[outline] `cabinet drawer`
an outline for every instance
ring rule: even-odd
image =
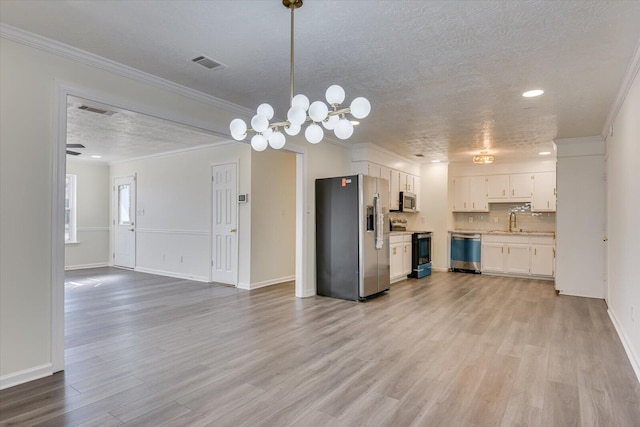
[[[403,243],[403,235],[390,235],[389,240],[389,244],[399,244]]]
[[[403,236],[403,242],[412,242],[412,235],[410,234],[408,234]]]

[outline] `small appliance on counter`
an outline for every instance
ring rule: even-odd
[[[431,274],[431,250],[432,232],[415,232],[412,236],[412,271],[409,277],[416,278],[422,278]]]

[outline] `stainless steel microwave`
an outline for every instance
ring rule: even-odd
[[[404,212],[416,212],[416,194],[409,192],[400,192],[399,203],[399,211]]]

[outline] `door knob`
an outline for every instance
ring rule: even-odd
[[[230,229],[230,232],[234,232],[238,231],[234,228]]]
[[[128,231],[134,232],[134,229],[133,228]]]

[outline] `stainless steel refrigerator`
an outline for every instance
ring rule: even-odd
[[[384,179],[360,175],[317,179],[315,185],[317,294],[332,297],[350,300],[361,300],[389,289],[390,284],[389,233],[389,182]]]

